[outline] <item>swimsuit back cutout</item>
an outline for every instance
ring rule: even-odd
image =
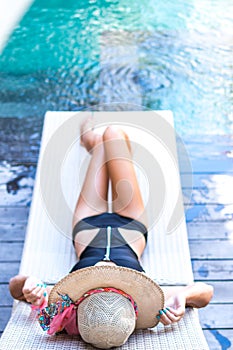
[[[86,267],[95,265],[98,261],[113,261],[116,265],[131,268],[140,271],[144,271],[138,260],[138,258],[136,254],[121,235],[118,229],[120,227],[126,229],[140,231],[147,239],[147,231],[145,226],[141,223],[130,218],[123,217],[115,213],[106,213],[86,218],[76,224],[73,231],[73,240],[74,240],[79,231],[93,229],[100,226],[100,229],[94,238],[84,250],[81,255],[78,263],[76,263],[71,272]]]

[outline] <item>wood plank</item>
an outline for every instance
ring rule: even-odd
[[[222,329],[218,330],[214,330],[208,329],[210,330],[204,330],[204,334],[209,346],[210,350],[229,350],[233,349],[233,329],[228,329],[226,330]]]
[[[26,225],[27,227],[26,222],[23,224],[1,224],[0,222],[0,242],[13,241],[22,241],[25,239]]]
[[[207,134],[203,135],[200,133],[197,134],[193,134],[190,138],[190,135],[184,136],[182,137],[182,141],[183,141],[186,147],[191,153],[191,151],[196,152],[197,156],[199,153],[199,156],[204,153],[211,153],[211,152],[215,153],[220,150],[223,154],[228,148],[232,146],[232,136],[231,134],[227,135],[221,135],[211,134],[207,135]]]
[[[198,173],[215,174],[227,172],[232,174],[233,172],[232,147],[232,139],[224,139],[224,136],[220,137],[216,135],[212,135],[212,137],[206,142],[202,140],[197,141],[188,139],[187,140],[183,139],[184,143],[177,142],[177,146],[179,159],[180,172],[185,173],[189,172],[187,164],[187,158],[183,157],[185,146],[191,165],[192,173]]]
[[[231,238],[233,234],[233,221],[228,220],[230,221],[214,222],[191,222],[187,223],[188,235],[189,239],[231,239]]]
[[[204,135],[198,134],[200,135],[192,135],[192,138],[188,137],[189,138],[183,137],[182,140],[189,154],[190,158],[194,158],[198,159],[203,158],[203,159],[208,158],[208,156],[212,158],[220,156],[225,156],[227,157],[231,155],[232,145],[232,139],[231,135]]]
[[[219,280],[233,280],[233,260],[198,260],[192,259],[192,266],[195,280],[204,281],[208,281],[208,280],[212,281]]]
[[[215,239],[217,240],[189,240],[189,245],[192,259],[206,259],[204,260],[211,259],[233,259],[233,255],[232,242],[229,240],[221,240]]]
[[[233,327],[233,304],[210,304],[204,308],[199,309],[199,315],[202,328],[226,329],[232,329]]]
[[[4,189],[1,189],[0,187],[0,206],[28,206],[31,204],[32,194],[32,187],[26,186],[24,187],[22,187],[16,190],[15,191],[14,189],[15,193],[6,193],[8,192]]]
[[[11,316],[11,312],[12,308],[10,307],[0,307],[0,332],[3,332],[7,324],[7,323]]]
[[[196,205],[190,205],[192,206],[185,205],[185,211],[186,221],[189,222],[193,221],[196,222],[223,221],[232,220],[233,218],[233,205],[227,205],[217,204],[211,205],[200,204]]]
[[[230,158],[226,155],[221,155],[214,157],[209,156],[211,155],[206,154],[206,156],[201,158],[202,157],[196,157],[193,155],[188,154],[190,155],[191,166],[192,170],[193,173],[202,174],[202,173],[209,174],[220,174],[225,173],[232,174],[233,172],[232,158]],[[184,171],[182,168],[182,163],[180,167],[180,172],[183,173],[187,173],[187,171],[184,167]]]
[[[10,278],[17,274],[18,274],[19,270],[20,264],[19,262],[13,262],[9,261],[11,262],[0,262],[0,283],[8,283]]]
[[[28,216],[29,212],[29,208],[24,206],[12,207],[7,207],[3,206],[1,207],[0,208],[0,218],[1,224],[6,224],[10,225],[19,224],[23,224],[27,223]]]
[[[5,161],[7,157],[7,162],[26,163],[32,162],[36,163],[38,158],[43,120],[43,118],[33,117],[28,118],[24,118],[23,124],[21,118],[0,118],[0,161]]]
[[[231,173],[220,173],[216,174],[216,173],[212,174],[204,173],[181,173],[180,176],[182,189],[200,189],[204,190],[213,189],[224,187],[229,183],[231,183],[233,174]]]
[[[31,201],[33,187],[34,183],[35,173],[36,167],[28,164],[13,165],[6,162],[0,162],[0,175],[1,179],[0,188],[0,206],[4,206],[29,205]]]
[[[0,262],[11,262],[9,261],[19,262],[21,259],[23,247],[23,242],[18,242],[4,243],[4,242],[0,244]]]
[[[192,193],[189,189],[183,190],[184,199],[184,203],[187,204],[191,203],[192,204],[196,205],[197,204],[212,204],[217,205],[221,204],[225,205],[233,203],[233,175],[230,182],[229,180],[228,183],[222,185],[214,188],[194,189],[193,188]]]
[[[208,283],[211,284],[214,288],[214,295],[211,301],[212,304],[219,303],[231,303],[233,306],[233,281],[218,281],[212,282],[212,281]],[[233,323],[232,326],[233,328]]]
[[[228,158],[227,153],[225,154],[219,154],[211,156],[212,155],[207,153],[206,155],[196,157],[195,158],[193,154],[190,156],[191,164],[194,174],[195,172],[202,173],[223,173],[221,172],[233,173],[233,163],[232,158]],[[230,153],[231,148],[225,151]],[[182,171],[182,166],[181,168],[181,173]]]
[[[1,294],[0,303],[0,307],[5,306],[12,307],[13,302],[13,298],[11,296],[9,291],[8,284],[0,284],[0,296]]]
[[[38,160],[39,148],[38,146],[32,147],[30,149],[30,145],[26,144],[22,141],[13,141],[12,140],[10,144],[7,144],[1,140],[0,143],[0,161],[5,161],[6,159],[6,153],[7,155],[7,160],[15,164],[19,164],[19,163],[23,164],[32,165],[36,164]]]
[[[231,157],[232,145],[232,138],[227,136],[209,135],[207,141],[205,135],[202,140],[201,138],[194,140],[192,137],[192,141],[184,139],[185,145],[192,165],[193,173],[222,173],[224,172],[233,173],[233,161]],[[181,173],[182,171],[182,161],[181,163]],[[178,153],[179,151],[179,143],[178,145]]]

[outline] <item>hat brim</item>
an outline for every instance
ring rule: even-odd
[[[137,304],[138,310],[138,318],[136,324],[136,329],[154,328],[158,323],[156,316],[160,310],[164,307],[164,294],[159,285],[143,273],[132,269],[118,266],[93,266],[78,270],[66,276],[57,283],[50,292],[48,304],[55,303],[60,300],[62,295],[68,294],[71,299],[75,302],[89,290],[104,287],[112,287],[123,291],[131,296]]]

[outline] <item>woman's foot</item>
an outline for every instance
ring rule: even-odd
[[[102,141],[102,136],[95,133],[94,130],[94,124],[93,117],[89,116],[91,117],[89,117],[83,121],[80,127],[80,144],[84,147],[85,147],[88,152],[91,153],[93,148]]]
[[[80,127],[80,144],[90,153],[92,153],[92,149],[98,144],[104,141],[102,135],[96,134],[94,131],[94,121],[92,116],[90,116],[83,121]],[[121,133],[127,144],[129,150],[132,155],[132,153],[131,144],[128,136],[127,133],[122,130],[120,130]]]

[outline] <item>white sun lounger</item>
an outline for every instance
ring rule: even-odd
[[[72,112],[47,112],[45,117],[40,154],[34,190],[21,266],[20,273],[39,277],[45,282],[53,284],[67,274],[76,261],[75,253],[71,242],[71,223],[73,211],[82,182],[82,174],[85,168],[87,153],[79,144],[79,122],[89,113],[85,112],[76,113]],[[125,128],[133,141],[132,151],[136,162],[136,169],[145,203],[151,194],[148,188],[148,182],[156,183],[156,170],[153,174],[153,167],[156,161],[163,176],[166,191],[158,189],[159,196],[149,208],[150,227],[147,247],[143,255],[142,262],[148,275],[162,285],[184,285],[193,281],[187,235],[182,204],[182,196],[178,197],[180,186],[179,177],[177,173],[176,146],[175,133],[173,128],[172,113],[168,111],[158,112],[94,112],[94,117],[100,130],[109,123],[116,122]],[[93,349],[93,347],[84,343],[79,336],[72,337],[65,335],[50,336],[42,331],[30,306],[23,302],[18,302],[14,307],[11,318],[0,340],[0,349],[8,350],[51,349]],[[141,330],[132,335],[126,344],[119,349],[136,349],[203,350],[208,349],[199,321],[197,310],[188,308],[184,317],[179,323],[164,327],[160,324],[152,330]],[[149,176],[137,161],[143,154],[149,159]],[[164,200],[162,212],[156,214],[156,200]],[[179,222],[170,223],[173,212],[178,208],[176,219],[182,211]],[[169,225],[176,228],[169,234],[166,233]],[[166,137],[165,132],[169,133],[166,145]]]

